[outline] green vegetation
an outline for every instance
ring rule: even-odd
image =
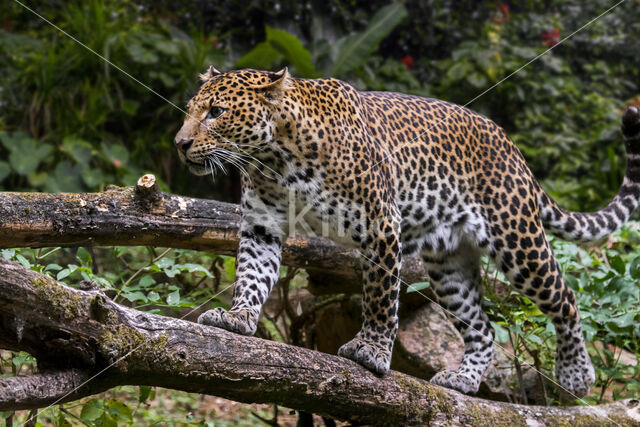
[[[232,201],[238,200],[238,176],[235,172],[214,182],[185,173],[170,143],[184,116],[184,104],[198,87],[197,75],[212,63],[220,70],[242,67],[277,69],[287,65],[295,77],[341,77],[362,89],[399,91],[449,100],[483,113],[505,128],[546,190],[567,209],[593,210],[606,204],[616,192],[624,171],[624,152],[619,131],[621,111],[628,102],[640,105],[639,45],[640,17],[636,2],[628,1],[563,42],[565,38],[613,5],[610,1],[482,2],[444,0],[398,3],[380,0],[364,2],[338,0],[293,2],[245,0],[240,7],[234,2],[193,1],[188,3],[163,1],[74,0],[67,2],[40,2],[36,11],[87,46],[83,47],[14,2],[6,2],[0,26],[0,191],[100,191],[110,184],[132,185],[142,173],[154,172],[163,189],[182,194]],[[83,280],[94,281],[114,300],[137,308],[182,317],[205,302],[204,308],[230,304],[229,290],[208,301],[233,282],[234,258],[192,251],[118,247],[105,248],[2,250],[2,256],[76,286]],[[584,247],[554,239],[553,244],[567,281],[577,294],[586,335],[597,374],[596,393],[586,399],[587,404],[640,395],[640,366],[629,359],[640,356],[640,265],[637,225],[630,225],[604,243]],[[104,425],[164,422],[173,425],[208,425],[223,412],[198,410],[198,396],[126,386],[94,398],[50,409],[39,419],[41,423]],[[485,281],[487,306],[499,341],[513,348],[517,364],[532,363],[548,375],[553,372],[555,340],[551,324],[528,299],[499,287],[501,277],[489,268]],[[261,336],[308,345],[292,310],[281,309],[278,316],[262,319]],[[0,352],[0,375],[15,375],[35,370],[35,360],[23,353]],[[282,289],[300,290],[305,284],[304,272],[282,270]],[[222,417],[230,423],[260,423],[244,406],[235,419]],[[553,384],[547,384],[546,397],[550,405],[560,398]],[[173,401],[171,414],[158,410],[160,400]],[[257,414],[266,419],[272,417],[262,406]],[[413,285],[416,291],[429,285],[424,282]],[[288,296],[280,289],[279,303]],[[27,412],[15,416],[24,421]]]
[[[594,404],[637,396],[640,391],[640,367],[636,362],[640,357],[640,257],[637,249],[640,239],[639,224],[634,222],[615,233],[603,244],[586,248],[558,239],[552,239],[552,245],[566,281],[576,294],[586,340],[597,377],[593,392],[582,403]],[[525,363],[530,363],[552,380],[555,352],[555,334],[552,322],[526,297],[505,287],[504,278],[499,272],[491,271],[485,277],[485,305],[491,318],[498,343],[508,343],[507,354],[513,357],[518,370]],[[559,397],[557,385],[545,381],[545,395],[550,405]],[[515,390],[520,385],[514,384]]]

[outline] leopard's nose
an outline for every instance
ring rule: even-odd
[[[178,150],[182,151],[184,154],[190,148],[193,143],[193,139],[188,139],[182,138],[182,139],[174,141],[174,144]]]

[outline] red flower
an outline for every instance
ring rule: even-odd
[[[549,47],[553,47],[554,46],[558,43],[559,39],[560,31],[558,28],[554,28],[543,33],[541,38],[542,38],[543,43]]]
[[[406,69],[410,71],[413,65],[414,61],[412,56],[408,55],[407,55],[400,59],[400,61],[405,65]]]
[[[509,18],[510,16],[510,8],[508,4],[503,2],[504,3],[499,4],[497,8],[502,14],[505,18]]]
[[[492,21],[496,24],[503,24],[510,16],[510,6],[506,3],[503,2],[498,5],[497,8],[500,14],[500,16],[492,18]]]

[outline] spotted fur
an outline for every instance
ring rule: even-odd
[[[488,253],[514,286],[552,319],[558,335],[556,375],[561,385],[576,396],[586,394],[595,376],[584,344],[575,297],[563,279],[542,227],[569,240],[593,240],[613,231],[629,218],[640,198],[640,115],[634,106],[625,111],[622,128],[627,152],[627,174],[617,196],[608,206],[596,213],[569,212],[559,207],[537,184],[519,151],[499,126],[477,113],[444,101],[388,92],[361,92],[336,79],[309,80],[292,78],[285,69],[277,73],[248,70],[221,73],[212,68],[203,76],[204,84],[189,104],[189,114],[175,140],[180,156],[194,173],[207,174],[226,160],[243,168],[242,221],[233,305],[229,312],[219,308],[203,314],[198,321],[247,335],[255,332],[259,313],[278,276],[283,240],[289,232],[292,219],[306,232],[327,236],[342,244],[358,248],[362,255],[363,285],[363,326],[354,339],[340,348],[339,353],[381,374],[388,370],[398,322],[399,273],[403,254],[421,254],[436,294],[465,341],[465,354],[458,371],[440,371],[431,382],[469,393],[477,392],[482,375],[493,357],[493,332],[481,305],[479,257]]]

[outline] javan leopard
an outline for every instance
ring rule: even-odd
[[[363,324],[356,337],[341,347],[338,353],[378,373],[388,372],[396,332],[402,256],[420,254],[438,300],[464,339],[465,353],[459,369],[440,371],[430,382],[474,394],[493,356],[493,331],[481,307],[480,256],[487,253],[508,278],[513,287],[531,299],[554,323],[557,336],[556,377],[563,388],[577,396],[585,395],[596,378],[584,342],[575,295],[566,285],[543,228],[565,239],[579,241],[598,239],[620,227],[637,207],[640,196],[640,113],[636,107],[628,107],[621,121],[627,155],[626,176],[614,200],[597,213],[570,212],[558,206],[537,184],[518,149],[499,126],[481,115],[449,102],[398,93],[360,91],[337,79],[300,79],[291,77],[286,68],[278,72],[239,70],[222,73],[211,67],[201,77],[204,83],[188,104],[188,114],[174,141],[182,161],[197,175],[207,174],[229,162],[242,168],[242,219],[233,304],[229,311],[219,308],[205,312],[197,321],[243,334],[254,334],[261,307],[278,279],[282,247],[292,215],[303,210],[308,230],[360,251],[363,275]]]

